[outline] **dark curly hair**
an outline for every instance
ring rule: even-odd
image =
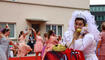
[[[9,31],[11,30],[7,28],[4,28],[1,32],[4,34]]]

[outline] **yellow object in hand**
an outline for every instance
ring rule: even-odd
[[[82,29],[79,28],[75,31],[79,33],[80,33]]]

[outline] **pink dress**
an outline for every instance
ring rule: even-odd
[[[43,38],[41,36],[37,36],[36,39],[36,43],[34,45],[34,52],[42,52],[43,46]]]
[[[57,44],[58,44],[58,42],[56,37],[51,36],[47,43],[46,49],[47,51],[51,51],[53,46]]]
[[[44,46],[43,47],[41,56],[43,56],[47,43],[48,39],[47,36],[44,40]]]
[[[49,40],[46,42],[46,46],[42,57],[42,60],[44,60],[44,58],[45,54],[49,51],[52,51],[52,48],[53,46],[58,44],[57,38],[52,36],[51,36]]]
[[[105,58],[105,32],[101,32],[101,41],[100,52],[98,56],[99,58],[99,60],[104,60]]]
[[[20,40],[19,43],[18,49],[19,48],[17,56],[19,57],[23,57],[32,50],[30,46],[28,46],[25,42],[26,37],[21,36],[19,39]]]

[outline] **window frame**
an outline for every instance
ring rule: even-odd
[[[50,25],[50,30],[52,30],[52,26],[55,25],[56,27],[56,35],[59,36],[58,31],[58,26],[62,26],[62,35],[60,36],[63,36],[63,25],[55,24],[46,24],[46,33],[47,31],[47,25]]]
[[[11,39],[16,39],[16,23],[4,22],[0,22],[0,24],[13,24],[14,26],[14,37],[8,37]]]

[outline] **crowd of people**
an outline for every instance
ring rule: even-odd
[[[14,53],[11,53],[12,54],[18,57],[22,57],[27,56],[25,55],[32,53],[30,54],[34,53],[36,54],[35,59],[37,60],[37,56],[40,54],[41,54],[42,60],[47,60],[44,58],[47,53],[47,52],[52,51],[53,46],[59,44],[60,44],[67,47],[68,48],[76,49],[77,50],[81,50],[83,52],[85,59],[86,60],[103,60],[105,57],[105,51],[104,53],[105,46],[104,48],[105,44],[105,22],[103,22],[101,26],[102,31],[101,34],[97,28],[97,25],[95,24],[95,20],[93,15],[87,11],[75,11],[72,15],[72,17],[69,23],[69,27],[67,31],[64,34],[63,38],[60,37],[62,36],[56,36],[56,35],[53,30],[50,30],[42,36],[44,36],[44,38],[41,36],[40,31],[36,31],[35,29],[31,28],[28,29],[27,32],[21,31],[20,32],[19,36],[17,40],[19,41],[15,43],[13,41],[8,38],[10,33],[10,31],[9,27],[1,28],[0,29],[0,60],[7,60],[8,58],[8,56],[9,54],[10,56],[10,52],[8,54],[8,51],[11,51]],[[26,41],[26,36],[29,35],[29,38],[27,44]],[[96,47],[96,42],[98,42],[98,43]],[[80,28],[81,30],[81,31],[79,30]]]
[[[62,36],[58,36],[60,37],[58,38],[57,37],[54,33],[53,30],[51,30],[47,33],[44,34],[44,39],[42,36],[41,38],[40,31],[36,31],[35,29],[31,28],[28,29],[27,32],[21,31],[20,32],[19,36],[17,40],[18,41],[13,41],[9,39],[10,32],[9,25],[7,29],[7,27],[3,28],[0,28],[0,52],[3,52],[1,53],[0,53],[0,57],[1,59],[0,60],[6,60],[10,57],[15,57],[13,56],[19,57],[23,57],[27,55],[27,54],[31,54],[35,53],[36,55],[36,60],[37,58],[37,57],[40,53],[41,55],[43,50],[43,54],[44,56],[46,52],[44,52],[50,49],[51,51],[50,47],[47,47],[47,49],[45,47],[49,44],[50,45],[52,45],[48,43],[50,43],[54,44],[52,43],[53,39],[56,39],[53,41],[57,41],[55,42],[54,43],[58,43],[58,41],[62,38],[59,38]],[[26,40],[27,39],[26,36],[29,35],[29,38],[27,43]],[[32,34],[33,32],[33,36]]]

